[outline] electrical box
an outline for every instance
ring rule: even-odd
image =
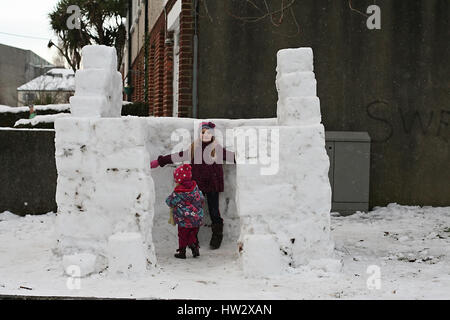
[[[338,212],[342,215],[350,215],[357,211],[368,212],[369,206],[370,151],[370,135],[366,132],[333,132],[329,131],[325,133],[326,139],[326,148],[330,161],[329,177],[332,190],[332,212]]]

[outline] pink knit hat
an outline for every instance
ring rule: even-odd
[[[213,129],[215,128],[215,124],[214,123],[209,121],[210,122],[201,122],[200,127],[200,129],[206,128],[209,129]]]
[[[174,178],[175,182],[182,184],[184,181],[190,181],[192,178],[192,168],[190,164],[183,164],[175,169],[174,174]]]

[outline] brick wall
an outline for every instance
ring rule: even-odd
[[[148,34],[148,95],[149,111],[150,115],[159,116],[172,116],[173,112],[173,44],[165,43],[166,37],[173,40],[173,33],[164,31],[166,23],[164,10],[156,22],[152,29]],[[182,0],[182,11],[180,17],[180,31],[179,82],[178,111],[179,117],[192,117],[192,110],[193,48],[194,21],[192,12],[193,8],[193,0]],[[145,100],[145,71],[144,67],[145,57],[145,48],[143,47],[135,60],[132,64],[131,73],[134,89],[130,100],[142,102]],[[165,7],[168,13],[177,0],[169,0]]]
[[[144,102],[144,50],[142,49],[139,53],[135,60],[132,64],[131,71],[130,75],[132,79],[132,85],[134,89],[131,95],[131,101],[136,102]]]

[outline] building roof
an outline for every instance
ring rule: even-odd
[[[49,62],[45,59],[40,56],[33,51],[28,49],[25,49],[9,45],[3,44],[5,43],[0,43],[0,49],[4,50],[8,50],[12,51],[28,53],[31,55],[35,57],[40,61],[40,65],[45,66],[53,66],[51,67],[55,66]]]
[[[50,70],[45,74],[34,79],[17,88],[18,91],[75,91],[75,78],[73,70],[69,69],[59,68],[55,68]]]

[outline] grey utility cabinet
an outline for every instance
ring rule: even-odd
[[[350,215],[357,211],[368,212],[369,206],[370,156],[370,135],[366,132],[336,132],[328,131],[325,133],[326,139],[326,148],[330,161],[329,177],[332,190],[332,212],[338,212],[342,215]]]

